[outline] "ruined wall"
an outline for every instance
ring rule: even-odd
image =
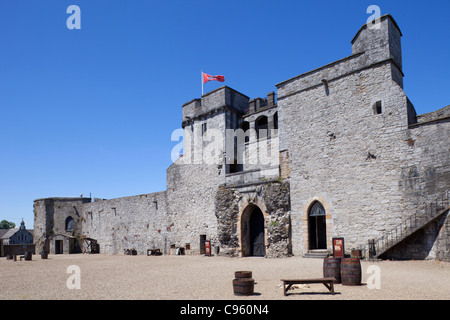
[[[79,198],[60,197],[54,198],[38,199],[34,201],[34,242],[36,245],[36,251],[39,252],[44,249],[50,251],[51,244],[49,238],[59,234],[79,238],[82,232],[80,206],[85,203],[89,203],[92,199],[88,198]],[[74,221],[75,228],[72,230],[66,230],[66,218],[71,217]]]
[[[273,182],[248,185],[244,187],[235,188],[222,186],[217,189],[215,200],[215,212],[218,223],[218,240],[220,247],[220,254],[228,256],[246,256],[245,247],[248,245],[244,230],[248,228],[246,218],[246,212],[249,207],[257,206],[262,211],[264,218],[266,256],[271,258],[288,256],[292,253],[291,242],[290,199],[290,191],[289,182],[285,181]]]
[[[47,236],[51,231],[51,223],[49,217],[53,216],[52,208],[49,207],[51,200],[39,199],[34,200],[33,206],[34,216],[34,232],[33,236],[36,247],[36,251],[39,252],[48,247],[48,243]]]
[[[215,197],[215,215],[217,219],[218,228],[217,233],[217,240],[220,246],[220,255],[231,256],[239,256],[239,232],[238,228],[239,206],[239,202],[242,197],[239,193],[232,189],[221,186],[217,189]]]

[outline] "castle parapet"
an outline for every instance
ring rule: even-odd
[[[224,107],[232,108],[243,114],[247,112],[249,104],[249,97],[227,86],[223,86],[203,95],[201,99],[194,99],[184,104],[182,108],[183,123],[206,115]]]

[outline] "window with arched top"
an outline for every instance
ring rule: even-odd
[[[324,216],[326,215],[325,210],[322,204],[318,201],[317,201],[311,206],[309,214],[310,217],[315,216]]]
[[[250,127],[250,123],[247,121],[242,121],[240,125],[240,130],[241,128],[244,132],[244,135]],[[249,142],[249,135],[247,135],[249,134],[245,135],[245,142]]]
[[[65,230],[68,231],[73,231],[74,229],[74,219],[70,216],[66,218],[65,223]]]
[[[268,137],[268,131],[267,133],[268,127],[268,120],[267,116],[261,116],[256,120],[255,125],[255,127],[258,139],[265,137]]]

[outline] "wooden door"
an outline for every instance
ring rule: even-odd
[[[260,209],[256,207],[251,214],[250,221],[250,236],[251,256],[265,256],[265,247],[264,224],[264,217]]]

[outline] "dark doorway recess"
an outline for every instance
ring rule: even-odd
[[[63,240],[55,240],[55,254],[63,254]]]
[[[327,249],[326,238],[326,215],[324,207],[319,201],[314,202],[309,211],[308,219],[309,241],[309,250],[323,249]]]
[[[261,210],[258,206],[252,204],[247,207],[244,211],[242,215],[241,222],[241,236],[242,250],[243,256],[256,256],[261,257],[265,256],[266,252],[265,247],[265,233],[264,216]]]
[[[206,253],[205,244],[206,239],[206,235],[200,235],[200,254],[204,254]]]

